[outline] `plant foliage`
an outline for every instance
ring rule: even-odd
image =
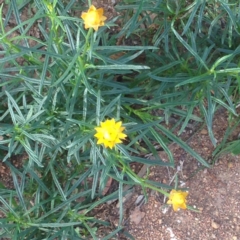
[[[154,165],[174,167],[174,157],[167,146],[174,141],[204,166],[208,166],[207,162],[195,152],[179,137],[190,122],[204,122],[207,126],[210,139],[215,147],[216,143],[212,129],[213,116],[218,108],[225,108],[232,116],[237,116],[236,109],[240,86],[240,50],[239,46],[240,36],[240,5],[237,1],[211,0],[184,1],[180,0],[123,0],[115,7],[120,15],[110,19],[96,31],[92,29],[86,30],[80,14],[92,4],[90,0],[86,6],[85,1],[44,0],[24,1],[11,0],[1,6],[0,29],[0,100],[1,123],[0,128],[0,148],[2,160],[11,170],[14,188],[8,189],[2,185],[0,191],[1,210],[5,216],[0,219],[1,225],[0,236],[13,239],[99,239],[98,228],[104,226],[110,230],[101,239],[108,239],[123,231],[122,214],[124,190],[124,184],[141,185],[143,189],[150,188],[169,196],[166,189],[175,187],[156,184],[138,176],[130,167],[132,162]],[[122,122],[126,130],[127,139],[112,150],[97,144],[95,127],[99,126],[101,122],[112,118]],[[112,229],[109,223],[94,217],[94,209],[103,203],[118,198],[120,205],[120,217],[117,229]],[[103,191],[109,178],[115,179],[120,184],[117,191],[104,195]],[[169,162],[163,162],[158,155],[156,146],[160,146],[169,155]],[[10,159],[15,156],[23,159],[22,168],[16,168]],[[174,116],[178,121],[170,128],[166,126]],[[143,156],[150,153],[154,156],[152,161]],[[121,30],[114,32],[116,25]],[[200,110],[200,114],[196,115],[196,110]]]

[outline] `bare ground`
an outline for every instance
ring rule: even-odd
[[[179,182],[180,186],[189,188],[188,204],[196,207],[201,211],[199,213],[189,210],[181,210],[175,213],[171,207],[166,205],[161,197],[154,193],[149,199],[148,203],[142,206],[140,209],[144,216],[139,224],[130,221],[129,230],[136,240],[198,240],[210,240],[214,239],[229,240],[235,240],[240,239],[240,187],[240,156],[234,156],[230,154],[221,157],[214,167],[210,169],[205,169],[198,172],[194,173],[199,167],[199,163],[177,146],[173,151],[178,169]],[[196,134],[189,144],[193,149],[206,159],[212,155],[213,148],[206,129],[202,129],[198,134]],[[154,166],[151,170],[151,177],[155,180],[164,183],[169,183],[176,172],[176,171],[155,167]],[[227,126],[227,117],[226,113],[220,113],[215,117],[214,126],[215,138],[220,142]]]

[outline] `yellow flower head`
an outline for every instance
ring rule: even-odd
[[[104,21],[107,19],[104,15],[103,17],[103,12],[104,12],[103,8],[96,9],[92,4],[87,12],[83,12],[81,15],[81,17],[84,21],[85,26],[85,29],[92,28],[96,31],[97,31],[100,26],[104,26]]]
[[[122,140],[120,139],[124,139],[128,136],[126,134],[122,133],[125,128],[126,127],[122,127],[122,123],[121,121],[117,122],[115,122],[115,119],[110,119],[112,120],[106,120],[105,122],[101,122],[100,124],[101,126],[100,127],[96,127],[95,129],[97,132],[94,136],[98,139],[97,144],[102,144],[107,148],[108,146],[111,150],[116,144],[121,143],[122,143]]]
[[[167,203],[168,204],[172,204],[174,211],[177,211],[180,207],[181,209],[185,209],[187,208],[186,201],[187,203],[186,197],[188,196],[188,192],[184,192],[180,190],[178,191],[173,189],[170,193],[169,199]]]

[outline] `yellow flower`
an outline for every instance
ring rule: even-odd
[[[101,122],[100,124],[101,126],[100,127],[96,127],[95,129],[97,132],[94,136],[98,139],[97,144],[102,144],[107,148],[108,146],[111,150],[116,144],[121,143],[122,143],[122,140],[120,139],[124,139],[128,136],[126,134],[122,133],[125,128],[126,127],[122,127],[122,123],[121,121],[117,122],[115,122],[115,119],[110,119],[112,120],[106,120],[105,122]]]
[[[96,9],[93,5],[91,5],[88,11],[89,12],[84,12],[81,14],[81,18],[84,20],[85,28],[86,29],[90,28],[94,28],[95,31],[97,31],[100,26],[104,26],[104,21],[107,19],[104,15],[103,17],[103,12],[104,12],[103,8]]]
[[[180,207],[181,209],[185,209],[187,208],[186,201],[187,203],[186,197],[188,196],[188,192],[184,192],[180,190],[177,190],[179,191],[173,189],[170,193],[169,199],[167,203],[168,204],[172,204],[174,211],[177,211]]]

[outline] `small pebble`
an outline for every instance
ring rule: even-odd
[[[212,219],[211,224],[212,228],[217,229],[221,226],[213,220]]]
[[[228,163],[228,168],[233,168],[233,163],[231,162]]]
[[[200,133],[204,135],[208,134],[208,131],[206,129],[202,129]]]
[[[144,195],[139,195],[136,200],[135,203],[135,205],[137,205],[142,202],[142,201],[144,197]]]

